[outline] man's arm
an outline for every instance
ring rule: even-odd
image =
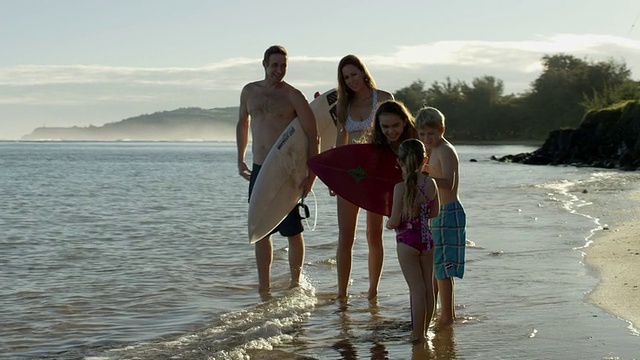
[[[249,113],[247,107],[248,89],[248,85],[242,89],[239,110],[239,117],[236,129],[237,155],[237,161],[239,174],[247,180],[250,179],[251,172],[248,168],[245,162],[246,149],[248,144],[250,121]]]
[[[296,114],[307,137],[309,142],[308,157],[316,156],[319,152],[319,146],[317,127],[315,117],[307,100],[301,92],[294,89],[292,97],[292,101]]]

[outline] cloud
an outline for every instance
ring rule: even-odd
[[[612,50],[619,52],[623,50],[640,55],[640,41],[613,36],[560,34],[548,38],[535,41],[444,41],[413,46],[399,46],[396,52],[387,56],[373,56],[368,59],[371,63],[389,67],[422,67],[428,65],[442,65],[468,67],[486,66],[498,69],[508,66],[524,72],[532,72],[531,62],[539,63],[542,55],[560,53],[590,55],[599,59],[610,56]]]
[[[177,67],[157,68],[114,67],[94,65],[57,65],[53,66],[39,65],[22,65],[10,67],[0,68],[0,86],[33,86],[75,84],[105,84],[122,83],[145,84],[164,84],[183,83],[195,85],[209,84],[217,81],[224,80],[226,71],[241,68],[247,64],[240,60],[227,60],[221,63],[195,68],[181,68]]]
[[[93,65],[57,65],[53,66],[23,65],[0,68],[0,91],[3,95],[0,104],[32,105],[57,104],[64,106],[97,103],[137,102],[146,103],[154,101],[172,103],[191,100],[191,104],[207,102],[214,106],[236,105],[240,88],[247,82],[262,78],[263,74],[259,58],[232,58],[220,62],[197,67],[140,68]],[[640,71],[640,41],[615,36],[561,34],[532,41],[442,41],[411,46],[400,46],[388,54],[374,54],[362,56],[378,82],[385,89],[394,91],[418,79],[426,82],[441,81],[448,77],[465,81],[484,75],[491,75],[503,80],[507,91],[517,92],[525,90],[541,70],[540,58],[546,54],[564,53],[599,61],[613,58],[625,60],[631,70]],[[335,86],[338,57],[291,56],[287,80],[309,93]]]

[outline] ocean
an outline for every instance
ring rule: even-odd
[[[385,262],[377,304],[367,301],[367,246],[364,237],[364,214],[360,214],[348,306],[333,301],[337,291],[335,255],[337,238],[336,204],[319,180],[307,200],[312,212],[305,229],[306,255],[302,287],[290,290],[286,239],[275,236],[271,295],[258,295],[254,252],[246,234],[247,182],[237,174],[235,142],[22,142],[0,141],[0,359],[521,359],[640,359],[639,329],[585,301],[598,280],[594,271],[584,264],[582,249],[608,224],[602,224],[592,203],[585,201],[580,186],[586,183],[618,184],[619,171],[586,168],[519,165],[494,162],[489,157],[532,151],[528,146],[458,146],[461,168],[460,195],[468,215],[468,241],[466,274],[456,282],[455,302],[458,321],[452,330],[432,333],[425,347],[408,343],[410,326],[408,290],[396,260],[394,232],[384,232]]]

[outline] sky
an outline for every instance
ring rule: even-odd
[[[427,85],[447,80],[471,82],[474,78],[490,75],[504,81],[505,94],[518,94],[530,89],[531,84],[541,73],[541,59],[543,55],[566,54],[591,61],[615,60],[626,64],[635,80],[640,80],[640,3],[636,0],[452,0],[435,2],[430,0],[393,1],[365,0],[333,1],[237,0],[226,2],[208,0],[1,0],[0,10],[0,139],[16,140],[38,127],[97,126],[135,116],[185,107],[211,108],[237,106],[241,89],[245,83],[265,78],[261,60],[265,49],[274,44],[284,45],[289,53],[289,65],[285,80],[302,91],[310,100],[316,91],[322,92],[337,85],[337,63],[345,54],[354,54],[363,59],[381,89],[394,92],[420,79]]]

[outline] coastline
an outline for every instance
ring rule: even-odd
[[[599,219],[602,230],[594,234],[584,251],[584,259],[587,266],[595,270],[599,281],[595,288],[587,296],[587,301],[618,317],[631,322],[630,330],[639,335],[640,323],[640,288],[640,239],[638,235],[640,229],[640,189],[637,185],[640,179],[640,173],[624,173],[602,182],[595,182],[584,186],[586,200],[592,203],[591,208],[597,213],[595,217]]]
[[[488,146],[501,146],[510,145],[525,146],[540,147],[544,144],[545,140],[466,140],[450,139],[446,138],[450,141],[457,146],[460,145]]]

